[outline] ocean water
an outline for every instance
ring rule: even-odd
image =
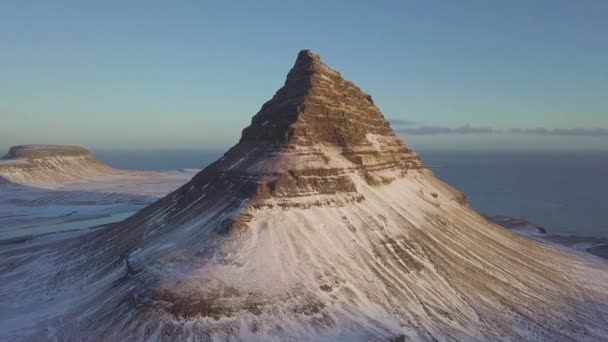
[[[608,151],[569,151],[565,152],[551,151],[518,152],[432,151],[421,151],[421,155],[426,163],[438,177],[466,193],[472,206],[481,213],[491,215],[503,215],[521,217],[545,228],[550,232],[608,236]]]
[[[489,215],[504,215],[526,218],[532,222],[545,228],[550,232],[590,235],[608,236],[608,151],[542,151],[522,152],[492,151],[460,151],[424,150],[419,152],[427,166],[433,170],[438,177],[467,194],[471,205],[481,213]],[[157,170],[181,168],[202,168],[222,156],[223,151],[200,150],[124,150],[120,151],[101,150],[93,152],[97,158],[117,168],[136,170]]]
[[[165,170],[189,168],[194,168],[201,169],[222,156],[225,151],[211,150],[183,149],[185,150],[93,150],[92,152],[97,159],[111,166],[122,169],[131,170]]]

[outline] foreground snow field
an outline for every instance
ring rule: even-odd
[[[104,225],[124,219],[143,207],[162,197],[187,182],[199,170],[179,170],[163,172],[142,172],[118,170],[110,167],[96,160],[86,149],[76,146],[52,145],[23,145],[12,147],[7,155],[0,160],[0,242],[19,241],[30,239],[36,236],[62,231],[77,230]]]
[[[0,183],[0,241],[15,239],[26,239],[35,236],[59,231],[81,229],[119,221],[177,188],[189,180],[196,173],[195,169],[163,172],[124,172],[120,174],[98,176],[91,179],[49,185],[41,184],[34,186],[10,183]]]

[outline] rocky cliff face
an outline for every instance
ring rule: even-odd
[[[417,155],[395,135],[369,96],[325,65],[311,51],[301,51],[283,87],[261,109],[233,148],[179,189],[121,223],[79,239],[47,247],[39,258],[21,258],[22,266],[0,262],[0,268],[12,271],[0,279],[6,285],[5,298],[19,298],[19,307],[34,307],[44,314],[30,315],[38,328],[27,332],[32,339],[53,336],[62,339],[119,340],[123,339],[178,340],[234,340],[509,341],[598,341],[608,337],[608,267],[599,261],[554,250],[514,234],[491,223],[470,209],[461,193],[441,181],[423,166]],[[28,277],[29,270],[50,270]],[[24,331],[12,327],[12,338]],[[54,308],[62,309],[55,314],[47,314]]]
[[[120,172],[95,160],[88,150],[77,146],[55,145],[21,145],[11,147],[7,155],[0,159],[0,177],[7,181],[26,185],[51,186],[64,182],[85,179],[106,174],[116,174]]]
[[[339,206],[349,202],[362,200],[351,178],[354,173],[371,185],[389,184],[396,179],[403,177],[410,171],[424,169],[418,156],[396,136],[370,97],[352,83],[343,79],[340,74],[322,63],[319,57],[306,49],[300,53],[282,88],[269,100],[253,118],[250,126],[244,129],[240,141],[219,160],[195,177],[191,185],[192,189],[184,188],[174,199],[177,207],[187,207],[204,193],[230,197],[236,201],[246,200],[250,207],[303,207],[333,205]],[[348,195],[338,201],[334,194]],[[452,196],[463,198],[455,189]],[[210,200],[216,196],[207,195]]]

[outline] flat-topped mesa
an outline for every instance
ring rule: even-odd
[[[97,161],[87,149],[78,146],[62,145],[20,145],[11,147],[6,155],[0,159],[0,177],[10,182],[27,185],[44,186],[55,186],[65,182],[89,178],[107,174],[115,174],[120,172]]]
[[[209,191],[216,180],[223,184],[216,189],[222,193],[234,189],[233,197],[241,199],[256,199],[259,206],[262,200],[323,195],[350,194],[349,200],[361,200],[352,177],[357,175],[370,185],[388,184],[393,180],[403,176],[410,170],[423,169],[422,163],[416,154],[396,136],[378,108],[374,104],[370,96],[323,63],[319,56],[305,49],[300,53],[284,84],[253,118],[250,126],[244,129],[240,141],[225,154],[223,158],[199,174],[194,180],[194,188],[207,187],[205,191]],[[278,205],[301,205],[292,201],[282,201]],[[337,198],[330,198],[328,202],[336,204]],[[327,203],[321,200],[317,203]]]
[[[18,145],[10,148],[8,152],[1,160],[6,160],[23,158],[28,159],[34,159],[67,156],[91,156],[90,152],[86,149],[80,146],[64,145]]]

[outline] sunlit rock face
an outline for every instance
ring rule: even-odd
[[[109,340],[142,339],[169,341],[175,340],[408,341],[596,341],[608,338],[608,269],[603,261],[550,248],[514,234],[489,222],[470,209],[463,194],[434,177],[412,150],[396,136],[370,97],[308,51],[301,51],[283,87],[256,114],[236,145],[184,186],[119,224],[55,246],[48,246],[44,257],[30,258],[0,278],[7,286],[3,298],[19,298],[19,305],[43,312],[27,327],[10,329],[4,336],[38,338]],[[30,277],[31,269],[44,270]]]
[[[230,192],[231,199],[248,200],[249,205],[273,207],[325,205],[330,201],[334,206],[362,199],[352,180],[353,175],[361,177],[370,185],[387,184],[411,171],[421,169],[423,165],[418,156],[397,137],[370,97],[352,83],[343,79],[340,74],[322,63],[319,56],[307,50],[300,52],[294,66],[288,75],[284,85],[261,109],[253,118],[250,126],[244,129],[240,141],[226,153],[224,157],[199,174],[193,182],[195,189],[184,194],[178,201],[186,205],[201,194],[197,189],[207,186],[204,191]],[[326,200],[310,201],[312,196],[327,196]],[[338,200],[336,194],[348,195]]]
[[[50,186],[64,182],[90,178],[108,174],[116,174],[120,172],[95,160],[89,151],[79,146],[57,145],[18,145],[10,148],[8,153],[0,161],[0,178],[15,183],[27,185],[43,185]]]

